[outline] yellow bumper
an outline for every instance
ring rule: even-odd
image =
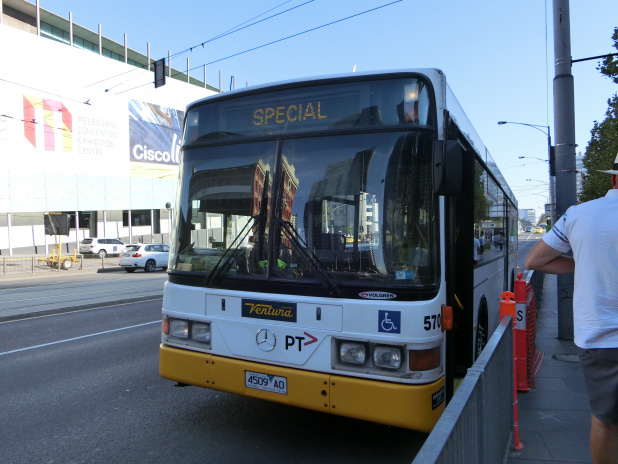
[[[444,377],[430,384],[416,385],[401,384],[319,373],[227,358],[171,347],[160,344],[160,375],[164,378],[182,383],[283,403],[308,409],[426,432],[430,432],[444,410],[444,401],[435,398],[444,398]],[[245,387],[245,370],[285,377],[287,381],[287,396]]]

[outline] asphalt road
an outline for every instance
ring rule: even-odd
[[[101,273],[92,272],[52,274],[32,276],[27,274],[19,278],[0,278],[0,321],[63,312],[68,310],[83,309],[118,302],[140,301],[155,297],[160,297],[163,293],[163,287],[168,275],[162,271],[151,273],[137,272],[131,275],[122,271]]]
[[[523,233],[518,235],[518,253],[517,264],[519,267],[522,273],[525,269],[525,258],[534,245],[538,242],[542,236],[541,234]]]
[[[0,459],[1,463],[79,463],[83,462],[198,463],[344,463],[410,463],[425,439],[425,435],[406,430],[349,419],[194,387],[178,388],[158,375],[161,299],[149,301],[107,305],[64,313],[0,323],[0,438],[1,442]]]

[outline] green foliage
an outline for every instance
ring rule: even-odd
[[[579,202],[589,201],[604,196],[611,187],[611,182],[609,174],[597,172],[600,170],[612,169],[618,151],[618,94],[614,94],[608,101],[608,108],[605,119],[600,123],[595,120],[591,135],[591,139],[587,146],[583,163],[588,172],[583,175],[582,190],[579,196]],[[618,84],[618,58],[610,56],[604,59],[602,65],[597,68],[601,73],[610,78],[613,82]],[[612,38],[614,42],[613,46],[618,50],[618,28],[615,28]]]
[[[579,197],[580,202],[589,201],[604,196],[611,187],[611,180],[609,174],[598,172],[598,170],[606,170],[612,168],[618,151],[618,95],[614,95],[612,99],[608,100],[609,107],[607,111],[605,120],[600,123],[595,121],[594,126],[591,132],[592,137],[586,149],[586,154],[583,163],[588,172],[583,176],[582,191]]]
[[[597,68],[603,74],[609,77],[614,83],[618,84],[618,58],[613,56],[609,56],[603,60],[603,64]],[[612,37],[614,41],[614,48],[618,49],[618,28],[615,28]]]
[[[485,190],[485,183],[486,175],[481,165],[477,162],[475,162],[475,176],[473,197],[474,199],[474,223],[477,227],[480,226],[483,221],[489,217],[489,209],[490,203],[487,198]]]

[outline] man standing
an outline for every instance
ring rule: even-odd
[[[554,274],[575,273],[573,305],[575,343],[578,348],[582,370],[584,375],[592,413],[590,443],[591,456],[595,464],[616,463],[618,458],[618,154],[613,169],[602,172],[611,174],[612,189],[604,197],[578,205],[570,207],[554,226],[530,252],[525,261],[526,268]],[[562,254],[573,250],[573,259]]]
[[[480,241],[475,236],[473,240],[474,241],[474,245],[473,262],[476,265],[478,262],[480,258],[479,253],[480,245]]]

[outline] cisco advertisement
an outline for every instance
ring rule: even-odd
[[[164,107],[154,104],[132,99],[129,102],[129,155],[132,166],[131,170],[133,175],[139,176],[140,171],[144,172],[150,172],[157,169],[162,170],[170,170],[170,168],[177,168],[179,161],[181,131],[184,118],[184,111]]]

